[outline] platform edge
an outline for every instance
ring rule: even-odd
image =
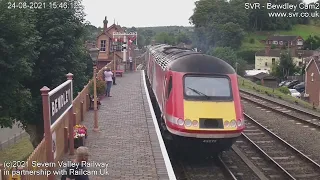
[[[145,71],[143,70],[141,70],[143,78],[143,82],[148,103],[150,111],[155,128],[160,147],[164,160],[169,178],[171,180],[176,180],[176,177],[169,157],[163,140],[161,134],[161,133],[158,127],[159,127],[154,111],[151,101],[148,89],[146,84]]]

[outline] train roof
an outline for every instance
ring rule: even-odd
[[[228,74],[232,74],[236,73],[233,67],[224,61],[218,58],[211,56],[185,48],[176,47],[163,44],[159,44],[161,45],[149,46],[150,53],[155,57],[155,61],[161,66],[163,70],[168,69],[172,71],[181,72],[206,73]]]

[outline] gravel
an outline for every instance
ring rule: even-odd
[[[223,152],[222,157],[222,159],[227,166],[235,176],[238,180],[259,180],[259,179],[255,174],[243,161],[234,151],[230,150],[230,151]]]
[[[257,105],[249,102],[243,101],[243,106],[247,114],[252,117],[260,123],[289,143],[302,152],[318,163],[320,163],[320,159],[319,155],[320,149],[320,132],[318,129],[312,128],[303,124],[297,122],[299,121],[292,120],[285,116],[277,113],[271,112],[265,112],[268,110],[261,110],[261,108],[257,108]]]

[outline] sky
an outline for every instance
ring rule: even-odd
[[[122,1],[114,0],[83,0],[84,10],[87,15],[86,20],[96,27],[103,27],[103,20],[106,15],[109,22],[109,26],[115,22],[122,26],[129,27],[139,27],[162,26],[171,26],[175,25],[182,26],[191,26],[189,23],[189,17],[192,16],[195,6],[194,2],[198,0],[120,0]],[[305,0],[306,3],[314,2],[317,0]]]

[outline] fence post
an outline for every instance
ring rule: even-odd
[[[44,125],[44,129],[45,137],[44,135],[45,140],[46,150],[46,155],[47,157],[46,162],[50,163],[54,163],[54,157],[52,149],[52,144],[51,125],[50,119],[49,104],[49,93],[50,89],[48,87],[44,86],[44,87],[40,89],[42,97],[43,115]],[[48,167],[48,170],[52,173],[48,176],[48,180],[54,180],[54,176],[52,172],[53,168],[52,167]]]
[[[74,155],[74,138],[73,131],[74,133],[73,122],[73,115],[74,109],[73,105],[72,105],[68,113],[69,113],[69,129],[68,127],[69,133],[69,155]],[[73,74],[67,74],[67,79],[69,80],[73,80]]]
[[[64,127],[64,145],[65,143],[64,149],[64,153],[67,153],[68,151],[68,143],[69,145],[68,138],[68,127]]]
[[[3,164],[0,164],[0,180],[4,180],[4,170],[3,172],[4,169]]]
[[[90,101],[89,94],[86,94],[86,111],[90,110],[89,109],[89,107],[88,103],[92,103]]]
[[[81,123],[84,119],[82,118],[84,118],[84,114],[83,110],[84,108],[83,107],[84,103],[82,100],[81,102],[80,105],[81,103],[80,108],[80,121]]]
[[[77,124],[76,113],[73,113],[73,119],[72,117],[73,125],[74,126]]]

